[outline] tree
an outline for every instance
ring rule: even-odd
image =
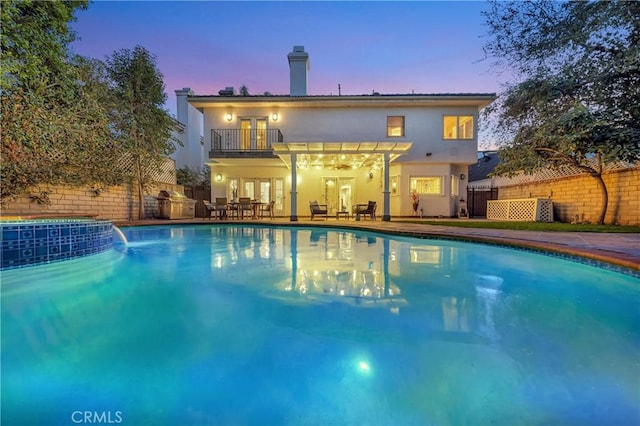
[[[1,193],[2,203],[29,190],[43,186],[65,184],[78,186],[86,184],[111,184],[120,182],[122,178],[110,160],[118,153],[111,136],[107,111],[108,87],[106,76],[100,63],[72,55],[68,50],[68,44],[76,37],[68,27],[75,10],[87,8],[87,1],[42,2],[28,1],[3,1],[0,13],[2,27],[0,56],[1,164]]]
[[[139,202],[139,219],[145,219],[144,196],[146,190],[168,155],[174,150],[171,133],[173,122],[170,115],[163,107],[167,97],[163,81],[163,76],[157,68],[154,56],[141,46],[136,46],[133,50],[123,49],[115,52],[107,61],[107,68],[113,84],[113,91],[118,103],[114,119],[114,127],[115,135],[127,156],[131,161],[131,176],[136,184]]]
[[[247,86],[243,84],[240,88],[239,91],[240,96],[249,96],[249,90]]]
[[[508,84],[498,100],[486,110],[490,118],[494,118],[497,135],[501,143],[500,156],[502,161],[495,171],[495,175],[512,175],[518,172],[532,173],[542,168],[572,166],[593,177],[600,189],[602,201],[597,223],[603,223],[607,212],[608,192],[602,174],[607,164],[615,162],[637,162],[640,158],[640,2],[610,1],[574,1],[564,2],[548,1],[504,2],[493,0],[484,15],[489,29],[489,38],[485,45],[486,56],[494,59],[494,68],[514,74],[516,82]]]
[[[185,186],[210,186],[210,167],[204,166],[199,170],[196,168],[191,169],[188,165],[181,168],[176,170],[177,184]]]

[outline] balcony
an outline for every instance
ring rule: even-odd
[[[265,153],[272,154],[272,146],[274,143],[283,142],[283,136],[279,129],[211,129],[211,139],[212,143],[211,150],[211,155],[222,155],[226,153],[240,152],[245,153],[249,152],[254,153]]]

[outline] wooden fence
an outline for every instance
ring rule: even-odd
[[[207,217],[208,213],[205,208],[202,200],[211,201],[211,187],[207,186],[184,186],[184,194],[189,198],[196,200],[195,209],[195,217]]]

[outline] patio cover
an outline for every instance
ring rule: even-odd
[[[356,164],[363,161],[359,158],[364,155],[379,154],[388,154],[388,161],[392,162],[399,157],[408,153],[414,142],[387,142],[361,141],[359,142],[294,142],[276,143],[272,145],[274,154],[281,158],[288,168],[291,168],[291,154],[307,154],[314,157],[314,161],[322,161],[323,168],[331,168],[332,155],[339,155],[342,159],[343,164]],[[360,167],[367,165],[360,163]]]

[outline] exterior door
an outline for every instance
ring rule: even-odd
[[[267,149],[267,119],[256,119],[256,146],[258,150],[263,150]]]
[[[251,119],[244,119],[244,118],[240,120],[240,148],[242,151],[246,151],[250,150],[251,146]]]
[[[330,214],[334,214],[339,209],[340,205],[339,206],[338,178],[334,177],[323,177],[324,196],[324,200],[327,205],[329,215]]]
[[[270,180],[261,180],[259,183],[260,192],[259,193],[259,201],[263,203],[268,204],[271,200],[271,184]]]
[[[344,211],[351,212],[351,205],[355,204],[353,187],[354,183],[354,178],[341,178],[338,180],[339,194],[339,211]]]

